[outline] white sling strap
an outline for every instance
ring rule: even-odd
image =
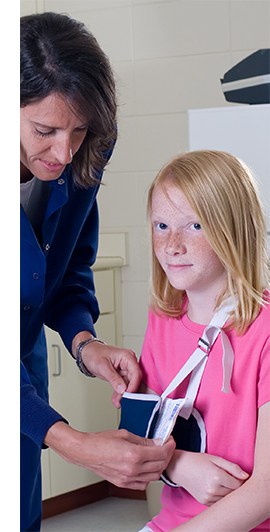
[[[187,419],[190,415],[195,401],[202,376],[208,357],[210,350],[217,338],[219,334],[221,334],[223,353],[223,378],[222,391],[226,393],[230,392],[230,384],[234,359],[234,354],[229,340],[226,334],[222,329],[229,316],[229,314],[235,307],[236,303],[234,298],[230,297],[221,305],[204,331],[198,342],[198,346],[184,365],[162,394],[161,396],[163,401],[192,371],[184,403],[181,410],[181,416]]]

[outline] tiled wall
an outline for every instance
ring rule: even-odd
[[[160,166],[175,153],[188,148],[187,109],[193,108],[216,107],[227,105],[221,91],[220,80],[225,72],[240,60],[258,49],[270,47],[270,0],[61,0],[21,0],[21,13],[47,10],[66,12],[85,22],[111,60],[117,80],[119,96],[119,139],[111,162],[105,174],[103,187],[99,195],[101,230],[107,232],[128,232],[129,265],[124,267],[122,273],[123,299],[123,344],[133,348],[139,354],[147,319],[149,264],[148,239],[145,215],[147,189]]]

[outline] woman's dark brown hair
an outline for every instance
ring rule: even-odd
[[[95,171],[103,169],[106,159],[106,153],[114,145],[117,133],[116,128],[116,100],[114,76],[108,59],[100,47],[94,36],[88,31],[84,24],[65,15],[49,12],[37,14],[21,17],[21,107],[43,99],[54,92],[61,95],[70,105],[77,115],[89,124],[87,134],[80,148],[74,157],[72,166],[74,182],[79,186],[87,187],[95,183]]]

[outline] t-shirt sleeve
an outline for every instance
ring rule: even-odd
[[[270,338],[268,338],[263,349],[261,353],[259,370],[258,383],[258,409],[265,403],[270,401],[270,384],[269,386],[270,380]]]
[[[157,337],[154,333],[154,322],[156,318],[152,310],[149,310],[147,327],[145,335],[141,354],[139,362],[142,372],[142,382],[154,392],[160,395],[162,391],[160,384],[159,385],[160,380],[158,376],[157,367],[158,366],[157,361],[155,357],[155,342],[157,341]],[[156,350],[156,356],[158,356],[158,350]]]

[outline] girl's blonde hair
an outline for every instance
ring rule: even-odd
[[[262,207],[250,169],[241,161],[229,153],[221,151],[200,150],[185,153],[177,156],[164,166],[156,177],[149,190],[147,210],[149,221],[151,217],[152,197],[155,187],[161,187],[166,194],[166,184],[171,183],[180,189],[198,216],[206,238],[227,272],[227,292],[220,295],[216,303],[218,307],[224,296],[237,294],[238,306],[231,317],[231,324],[241,335],[258,315],[262,305],[266,303],[263,292],[269,285],[270,274],[266,246],[266,225]],[[179,316],[183,311],[183,303],[186,291],[176,290],[169,282],[155,255],[152,243],[151,307],[170,316]]]

